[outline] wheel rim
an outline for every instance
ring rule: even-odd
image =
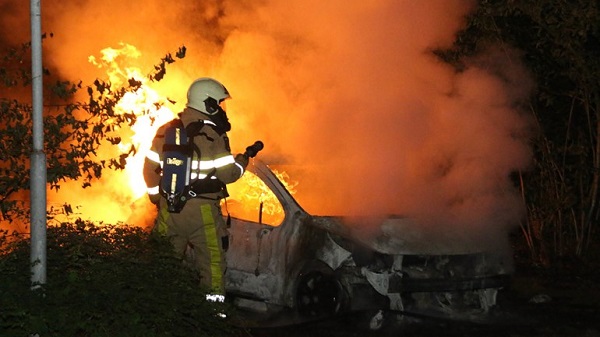
[[[327,315],[332,315],[339,311],[340,307],[339,295],[340,289],[338,282],[332,276],[324,274],[320,272],[312,272],[303,276],[299,283],[297,293],[297,307],[300,314],[313,317]]]

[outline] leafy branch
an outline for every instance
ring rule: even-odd
[[[142,85],[141,79],[129,78],[120,87],[98,78],[88,86],[79,81],[58,80],[44,88],[45,105],[44,110],[44,142],[47,161],[47,179],[52,189],[59,189],[61,182],[73,180],[80,181],[83,187],[91,186],[94,180],[100,178],[105,169],[122,170],[125,166],[127,157],[135,153],[135,148],[121,154],[116,148],[121,142],[120,132],[134,125],[138,116],[132,111],[120,111],[118,105],[125,95],[138,91]],[[26,44],[5,50],[0,66],[0,155],[0,216],[8,219],[15,211],[13,197],[16,193],[28,189],[30,184],[30,167],[29,158],[32,146],[32,105],[20,100],[19,90],[30,87],[31,77],[30,69],[26,65],[30,45]],[[169,52],[146,78],[155,81],[163,80],[168,65],[176,61]],[[99,156],[99,149],[114,147],[111,155],[107,158]],[[175,57],[180,59],[185,57],[185,47],[181,47]],[[52,78],[50,72],[45,68],[46,78]],[[77,101],[77,97],[88,97],[83,101]],[[163,102],[154,102],[158,108]]]

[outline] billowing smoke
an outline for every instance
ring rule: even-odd
[[[89,80],[101,76],[87,59],[107,47],[118,47],[121,42],[136,46],[142,53],[139,66],[147,69],[166,53],[185,44],[188,52],[186,58],[169,68],[165,80],[161,82],[161,93],[177,101],[175,109],[183,107],[187,86],[196,77],[211,76],[223,82],[233,94],[227,108],[233,127],[230,137],[234,151],[240,151],[258,138],[264,141],[265,149],[259,156],[270,162],[296,166],[299,199],[309,212],[321,214],[370,215],[377,214],[405,214],[424,224],[471,230],[505,228],[521,219],[523,206],[509,174],[526,168],[530,160],[530,151],[527,145],[528,120],[518,111],[518,104],[526,98],[531,86],[517,56],[506,50],[490,52],[472,60],[465,71],[458,73],[435,57],[431,50],[450,46],[465,23],[465,17],[474,7],[474,1],[440,0],[320,1],[316,0],[187,2],[141,1],[82,1],[69,0],[58,3],[42,2],[43,30],[54,33],[54,39],[45,43],[45,63],[57,69],[64,78]],[[2,0],[3,16],[18,16],[23,19],[1,22],[23,28],[2,31],[24,31],[28,23],[27,8],[10,11],[9,1]],[[113,186],[111,194],[119,194],[118,186]]]

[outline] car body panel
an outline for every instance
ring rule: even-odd
[[[267,313],[290,312],[297,314],[302,312],[306,318],[348,311],[377,309],[439,314],[452,317],[459,311],[454,303],[474,302],[476,310],[484,312],[495,304],[495,292],[504,285],[512,270],[509,256],[502,253],[485,251],[476,245],[461,245],[456,238],[430,237],[409,219],[400,217],[383,217],[377,232],[363,233],[360,226],[348,226],[344,218],[332,216],[314,216],[303,210],[270,168],[255,158],[248,167],[250,174],[256,175],[277,198],[284,212],[284,218],[278,226],[261,223],[262,215],[257,212],[255,221],[236,217],[235,211],[231,211],[230,228],[230,242],[227,257],[226,290],[241,308]],[[312,303],[309,299],[321,296],[318,300],[327,304]],[[360,219],[353,218],[352,223],[358,223]],[[320,306],[329,308],[326,313]]]

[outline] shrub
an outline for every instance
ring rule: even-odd
[[[112,336],[222,336],[231,334],[232,328],[216,313],[227,310],[224,304],[206,302],[205,297],[206,292],[199,288],[199,277],[193,270],[183,267],[179,259],[173,256],[171,243],[139,227],[108,225],[98,225],[80,220],[73,223],[64,223],[60,226],[47,228],[47,283],[33,291],[30,286],[30,257],[29,240],[23,237],[9,237],[6,232],[0,235],[0,336],[23,336],[37,334],[44,336]]]

